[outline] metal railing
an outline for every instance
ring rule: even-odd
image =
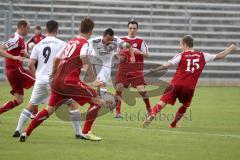
[[[34,11],[34,10],[29,11],[23,9],[18,6],[24,6],[12,2],[15,0],[10,0],[8,7],[5,8],[5,11],[1,11],[2,14],[3,12],[5,25],[4,28],[4,40],[6,40],[10,33],[12,33],[16,23],[16,19],[25,18],[29,18],[31,15],[31,22],[32,26],[41,24],[43,21],[42,17],[44,16],[44,20],[47,19],[54,19],[58,17],[63,17],[66,19],[59,19],[61,22],[66,21],[62,25],[67,25],[67,27],[59,27],[69,31],[69,37],[74,37],[75,35],[76,26],[79,22],[79,13],[74,12],[70,11],[70,13],[65,11],[63,14],[59,12],[60,5],[55,3],[57,2],[53,0],[32,0],[32,2],[45,4],[44,11],[38,10]],[[202,8],[206,7],[209,11],[213,11],[217,8],[224,9],[225,6],[219,4],[215,6],[203,4],[201,5],[198,4],[194,6],[188,5],[185,6],[181,9],[172,9],[169,13],[173,12],[181,18],[181,23],[180,21],[182,27],[181,34],[192,34],[196,33],[196,29],[194,32],[194,27],[196,27],[196,17],[194,17],[194,13],[197,11],[196,7],[199,6]],[[150,39],[156,39],[153,34],[157,33],[154,27],[156,27],[156,12],[158,12],[158,9],[154,3],[148,3],[148,4],[143,1],[144,4],[143,13],[135,16],[129,15],[129,20],[132,18],[138,18],[137,16],[145,16],[147,17],[144,22],[149,30],[146,37]],[[85,12],[81,15],[91,16],[96,15],[95,10],[97,8],[94,1],[90,1],[85,3],[84,8],[85,6]],[[121,15],[118,9],[123,10],[125,8],[116,7],[115,10],[117,11],[115,15],[117,14]],[[4,69],[3,63],[0,59],[0,69]],[[240,7],[240,6],[235,6],[231,5],[226,7],[235,8]],[[172,49],[173,44],[169,44],[168,49]],[[118,4],[117,1],[111,1],[111,3]],[[176,3],[177,7],[183,4],[181,3]],[[169,3],[166,2],[160,2],[165,5]],[[153,45],[152,45],[154,49],[158,45]],[[214,9],[210,10],[209,7],[214,7]],[[119,4],[123,4],[123,3],[119,1]],[[144,13],[147,13],[147,16],[143,14]],[[169,17],[174,20],[174,17]],[[133,1],[130,3],[134,5]],[[126,20],[126,13],[124,16]],[[172,2],[168,2],[171,4],[172,6]],[[21,13],[19,15],[16,13]],[[178,31],[177,29],[173,31]],[[47,7],[46,2],[48,5]]]

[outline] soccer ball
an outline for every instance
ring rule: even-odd
[[[35,43],[34,42],[30,42],[28,45],[29,52],[31,52],[33,48],[35,45]]]
[[[107,92],[103,94],[102,93],[101,98],[106,102],[104,106],[101,107],[106,108],[108,108],[106,109],[112,110],[116,107],[115,98],[115,96]]]

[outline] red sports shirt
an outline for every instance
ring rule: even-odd
[[[57,71],[56,76],[53,78],[60,80],[60,79],[64,81],[64,83],[69,83],[74,84],[80,81],[80,76],[82,65],[82,61],[80,57],[81,56],[85,56],[87,57],[91,55],[94,55],[94,50],[91,44],[89,44],[87,40],[85,38],[81,37],[71,39],[69,42],[68,41],[65,48],[61,51],[59,53],[57,56],[57,57],[62,59]]]
[[[139,54],[135,54],[135,63],[129,63],[130,61],[130,54],[129,52],[125,52],[121,54],[124,54],[127,59],[125,62],[119,64],[119,71],[139,72],[143,72],[144,64],[144,59],[143,55]],[[145,53],[148,53],[148,47],[144,40],[141,38],[137,37],[133,38],[127,37],[122,37],[121,39],[130,44],[131,44],[132,47],[137,49]]]
[[[169,61],[171,63],[174,65],[178,65],[176,72],[171,82],[171,84],[178,86],[183,86],[191,89],[195,89],[196,85],[201,74],[204,68],[206,63],[209,62],[213,61],[215,59],[216,55],[214,55],[202,52],[192,51],[188,51],[178,54]]]
[[[23,37],[22,37],[16,32],[12,35],[11,35],[9,40],[4,43],[4,44],[7,49],[7,53],[12,55],[15,56],[23,56],[25,47],[24,41]],[[6,58],[6,68],[9,69],[14,69],[19,67],[23,67],[23,63],[17,60],[9,59],[11,58]]]
[[[27,53],[29,49],[28,47],[28,44],[32,42],[36,45],[37,44],[43,39],[46,37],[46,36],[41,33],[40,35],[33,35],[26,43]]]

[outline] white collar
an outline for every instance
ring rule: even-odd
[[[22,38],[22,36],[17,32],[15,32],[15,36],[16,35]]]

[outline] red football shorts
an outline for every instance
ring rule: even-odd
[[[120,83],[124,85],[124,87],[128,88],[131,83],[131,86],[135,88],[138,86],[145,85],[146,85],[146,83],[144,79],[143,72],[137,72],[133,74],[129,73],[119,72],[118,70],[118,72],[115,79],[115,85],[120,84]]]
[[[53,107],[62,105],[64,103],[68,100],[71,99],[75,100],[79,105],[83,105],[86,103],[91,103],[92,99],[93,97],[94,99],[97,95],[97,94],[94,89],[93,89],[86,84],[82,82],[79,82],[75,84],[70,85],[72,84],[60,85],[63,83],[57,84],[56,83],[58,82],[53,82],[52,84],[51,93],[49,101],[49,106],[53,106]],[[53,84],[54,83],[56,84]]]
[[[14,95],[16,93],[21,94],[19,95],[24,95],[24,89],[28,89],[32,87],[33,86],[35,82],[35,78],[33,76],[31,72],[23,68],[18,68],[14,69],[7,69],[6,71],[6,75],[9,82],[11,86],[12,90],[9,92]]]
[[[191,103],[193,95],[194,95],[194,89],[192,89],[185,87],[181,86],[177,86],[169,85],[166,89],[164,93],[160,99],[162,101],[168,104],[174,105],[176,101],[176,99],[178,99],[180,103],[181,103],[186,106],[189,107]]]

